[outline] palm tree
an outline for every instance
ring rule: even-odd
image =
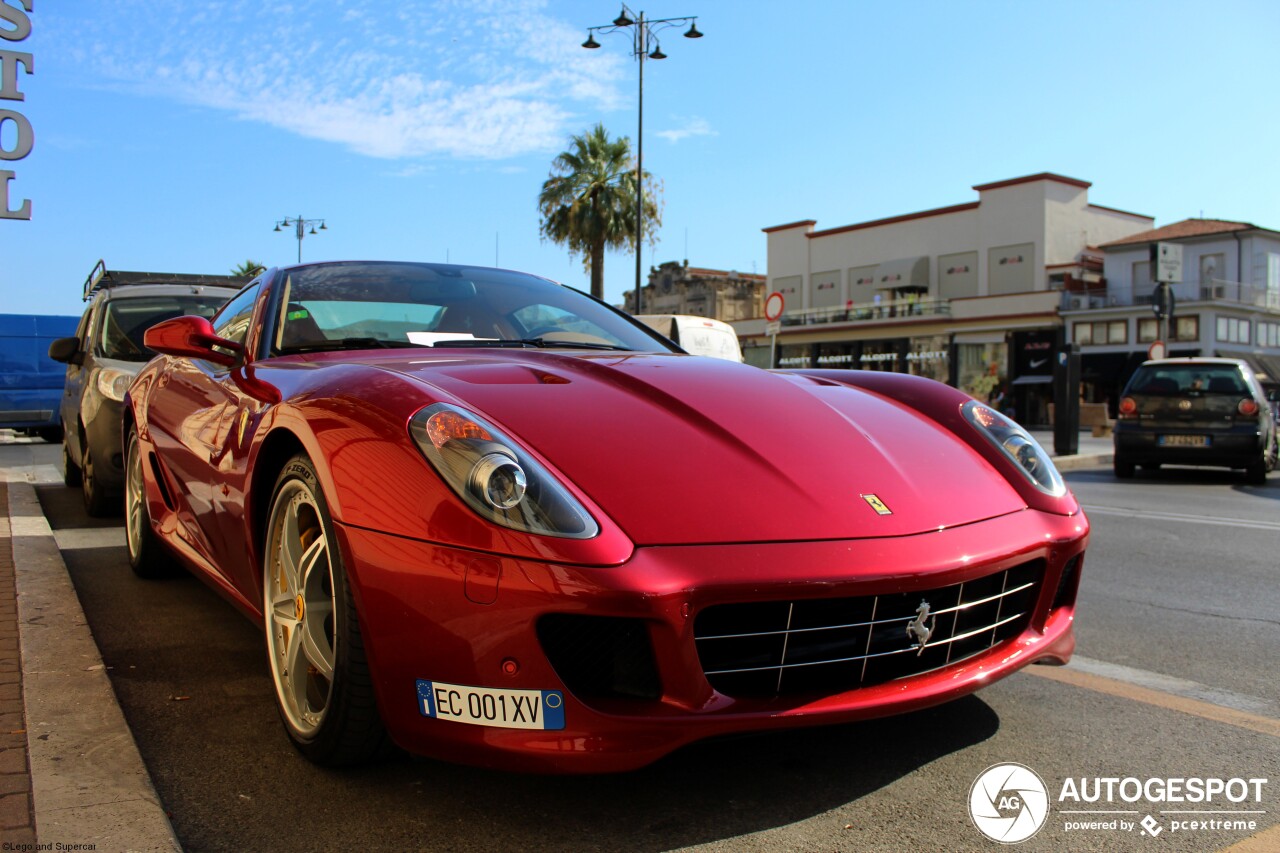
[[[234,276],[247,277],[252,277],[265,268],[264,265],[250,259],[231,269],[230,274]]]
[[[585,269],[590,271],[592,295],[603,299],[604,250],[625,248],[634,242],[636,216],[636,168],[627,136],[612,141],[602,124],[598,124],[586,134],[571,136],[569,148],[553,159],[550,177],[543,184],[538,200],[541,217],[540,233],[543,238],[568,247],[571,257],[581,252]],[[660,206],[653,190],[653,178],[646,172],[644,176],[644,236],[651,244],[661,224]]]

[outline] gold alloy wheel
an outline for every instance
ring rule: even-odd
[[[125,502],[126,532],[127,543],[131,560],[138,561],[143,547],[144,526],[147,522],[141,456],[141,451],[136,433],[130,433],[127,449]]]
[[[296,735],[304,739],[312,737],[323,723],[332,698],[337,647],[335,625],[334,588],[328,543],[319,505],[310,487],[300,479],[288,479],[280,488],[272,506],[267,534],[266,567],[264,574],[264,613],[272,674],[283,714]]]

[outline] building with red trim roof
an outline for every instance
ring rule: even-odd
[[[1248,361],[1264,385],[1280,390],[1280,232],[1241,221],[1193,218],[1105,242],[1098,247],[1104,256],[1103,279],[1099,286],[1066,293],[1061,311],[1067,338],[1081,346],[1083,376],[1095,384],[1094,392],[1114,402],[1128,377],[1158,340],[1164,341],[1167,355],[1233,357]],[[1175,305],[1165,338],[1152,306],[1157,284],[1153,276],[1152,250],[1161,243],[1179,247],[1182,271],[1170,285]]]
[[[1152,217],[1089,202],[1090,182],[1046,172],[974,186],[978,200],[821,230],[813,219],[763,228],[768,240],[768,290],[782,293],[786,303],[776,340],[777,366],[882,369],[921,374],[953,384],[980,398],[1004,397],[1025,424],[1047,423],[1053,353],[1065,342],[1060,309],[1065,292],[1102,286],[1104,257],[1098,246],[1153,229]],[[767,366],[773,349],[763,319],[737,323],[747,361]]]

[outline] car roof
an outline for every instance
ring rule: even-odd
[[[1248,363],[1240,359],[1220,357],[1182,357],[1178,358],[1154,359],[1143,362],[1140,367],[1153,366],[1202,365],[1231,365],[1249,369]]]
[[[145,285],[131,285],[125,288],[116,288],[98,291],[98,298],[104,301],[112,301],[151,296],[198,295],[218,295],[229,300],[237,291],[225,286],[198,284],[147,284]]]

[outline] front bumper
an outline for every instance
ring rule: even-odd
[[[381,714],[393,739],[409,751],[466,763],[537,772],[610,772],[638,768],[694,740],[739,732],[850,721],[906,712],[959,698],[1032,662],[1065,664],[1072,653],[1075,594],[1089,526],[1083,514],[1067,517],[1025,510],[1003,517],[942,531],[888,539],[639,548],[622,566],[596,568],[553,565],[458,550],[339,524],[338,534],[354,588]],[[1013,634],[967,659],[893,680],[841,689],[768,696],[729,696],[714,689],[703,670],[693,630],[699,614],[713,605],[736,602],[804,601],[911,593],[912,598],[1031,563],[1038,575],[1026,619]],[[564,643],[549,656],[538,626],[566,614],[591,615],[640,626],[647,639],[656,690],[629,690],[632,676],[622,676],[614,695],[576,695],[582,680],[566,672]],[[495,728],[426,717],[418,711],[417,680],[491,688],[564,691],[564,729],[556,731]],[[599,658],[602,651],[584,636],[582,654]]]
[[[99,488],[110,494],[122,494],[124,487],[124,467],[122,425],[123,402],[106,398],[94,389],[91,394],[87,393],[81,413],[85,431],[84,439],[94,462],[94,476]]]

